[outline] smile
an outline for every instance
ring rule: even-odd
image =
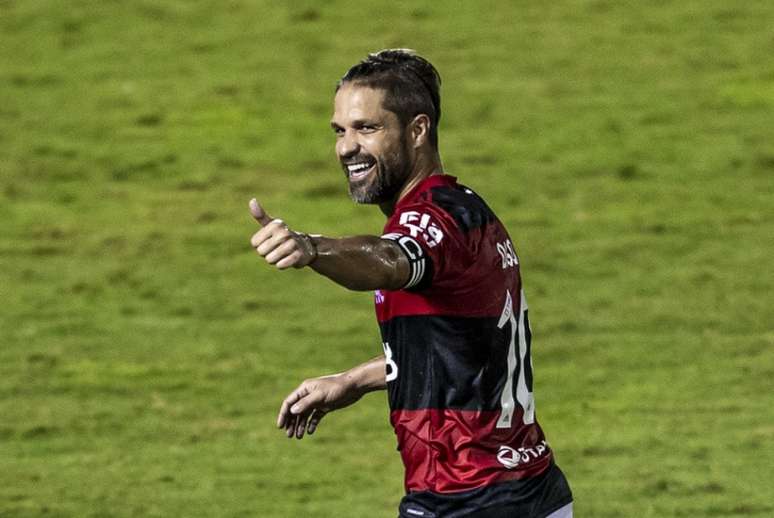
[[[376,164],[375,162],[359,162],[355,163],[346,165],[350,181],[355,181],[359,180],[367,176],[374,168]]]

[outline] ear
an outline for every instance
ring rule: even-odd
[[[431,121],[428,115],[424,114],[419,114],[409,123],[410,136],[411,142],[414,148],[419,148],[428,142],[431,125]]]

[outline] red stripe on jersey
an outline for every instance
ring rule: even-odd
[[[456,293],[450,293],[450,290],[442,291],[432,287],[418,292],[399,290],[395,291],[381,290],[376,298],[376,314],[378,323],[384,323],[396,317],[406,316],[439,315],[477,318],[484,317],[498,318],[502,311],[506,289],[517,294],[519,289],[518,266],[513,271],[514,277],[504,279],[495,269],[496,274],[487,274],[483,272],[474,278],[476,283],[465,284],[460,283]]]
[[[502,310],[506,290],[519,294],[520,286],[519,267],[515,255],[506,263],[504,253],[506,246],[511,247],[509,236],[501,223],[480,198],[470,190],[456,183],[456,178],[445,175],[429,176],[398,203],[394,213],[385,224],[384,231],[385,235],[409,237],[423,249],[424,259],[430,264],[425,270],[433,273],[429,285],[415,291],[410,290],[382,291],[377,296],[376,312],[379,323],[401,316],[436,315],[471,317],[498,317]]]
[[[500,411],[479,411],[423,409],[419,410],[395,410],[391,412],[390,419],[398,439],[399,448],[406,471],[405,486],[407,492],[430,491],[437,493],[451,493],[470,490],[498,482],[537,476],[549,468],[552,460],[552,453],[538,424],[521,425],[503,429],[496,427]],[[520,421],[523,416],[520,408],[512,418]]]

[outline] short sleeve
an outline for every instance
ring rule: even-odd
[[[468,261],[469,254],[465,245],[465,237],[451,217],[442,210],[429,203],[421,203],[400,208],[387,222],[382,238],[396,242],[407,257],[411,268],[409,282],[402,288],[415,291],[438,285],[444,280],[464,270]]]

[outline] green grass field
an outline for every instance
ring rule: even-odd
[[[333,235],[380,232],[384,220],[377,209],[350,204],[328,126],[334,81],[368,51],[397,46],[416,48],[435,63],[444,78],[441,150],[446,169],[480,192],[507,225],[520,254],[534,335],[535,393],[540,420],[575,491],[577,517],[772,517],[774,469],[774,274],[774,3],[706,1],[411,2],[91,1],[0,0],[0,517],[296,517],[394,517],[402,491],[402,468],[387,417],[385,393],[370,394],[356,406],[329,416],[311,440],[289,441],[273,425],[280,400],[304,378],[344,369],[381,352],[370,293],[350,293],[307,271],[275,272],[256,258],[247,241],[256,228],[246,208],[252,195],[296,229]]]

